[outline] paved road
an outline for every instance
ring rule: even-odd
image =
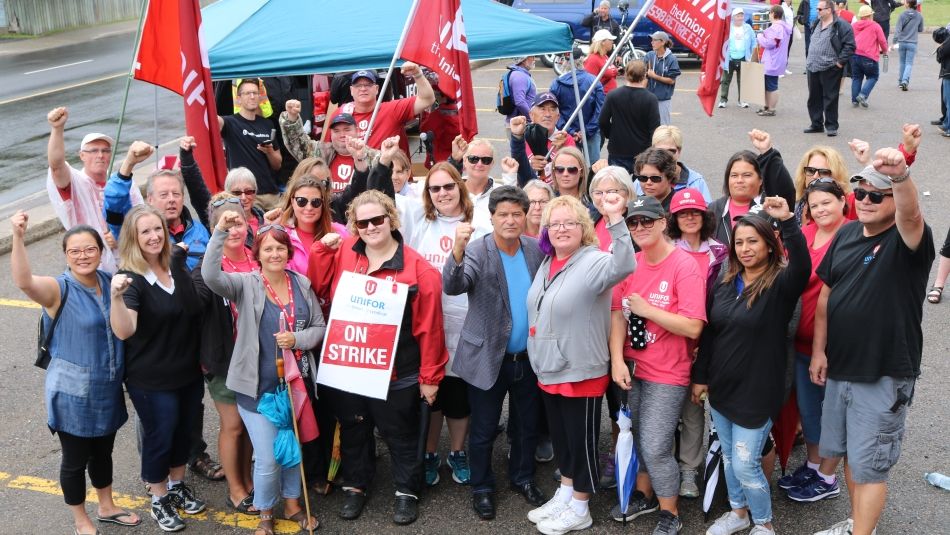
[[[673,104],[674,121],[686,131],[685,162],[707,175],[712,190],[721,189],[723,165],[733,152],[750,147],[745,132],[754,127],[767,128],[791,167],[812,143],[828,144],[845,152],[847,140],[858,135],[875,145],[896,144],[899,125],[908,121],[926,123],[938,112],[938,91],[932,43],[924,36],[911,92],[899,92],[893,73],[885,75],[872,96],[870,110],[842,106],[841,135],[834,139],[800,134],[807,122],[801,52],[797,42],[793,54],[792,75],[783,78],[779,115],[768,119],[756,117],[752,111],[729,107],[710,119],[701,115],[693,92],[699,79],[694,69],[682,75]],[[71,533],[69,515],[55,486],[59,461],[58,441],[47,432],[42,397],[43,373],[31,366],[37,310],[21,307],[23,297],[6,276],[0,277],[0,371],[0,394],[7,417],[0,420],[0,497],[5,511],[0,533]],[[947,334],[948,302],[939,306],[925,305],[923,375],[908,420],[907,438],[901,460],[894,471],[888,504],[878,534],[945,534],[950,521],[946,493],[923,483],[922,475],[931,470],[950,472],[950,447],[946,438],[950,409],[945,399],[950,381],[950,338]],[[316,499],[316,510],[324,524],[324,533],[533,533],[533,528],[524,517],[529,508],[519,497],[502,490],[497,521],[479,523],[470,509],[469,494],[443,474],[443,482],[423,499],[420,522],[402,529],[391,525],[391,481],[388,475],[388,461],[382,457],[373,496],[362,519],[348,524],[335,518],[341,495]],[[950,199],[950,185],[945,179],[949,141],[940,137],[934,127],[927,126],[914,176],[920,188],[923,211],[941,241],[950,223],[946,200]],[[779,534],[809,534],[847,516],[847,497],[806,506],[796,504],[776,495],[773,501]],[[224,507],[224,485],[196,481],[195,487],[211,506],[210,513],[189,521],[188,532],[212,534],[248,533],[255,521],[230,514]],[[122,503],[144,513],[132,427],[121,428],[115,453],[115,489],[126,497]],[[605,492],[591,502],[595,523],[591,533],[651,533],[656,519],[648,516],[623,528],[606,517],[615,494]],[[48,274],[60,272],[63,264],[57,236],[32,244],[29,249],[36,271]],[[497,63],[475,71],[476,98],[479,109],[493,108],[495,86],[504,64]],[[479,113],[482,135],[492,140],[500,152],[505,151],[500,116],[488,110]],[[685,534],[703,533],[704,524],[696,500],[681,504]],[[73,139],[94,126],[92,106],[61,100],[75,108]],[[104,527],[103,534],[141,534],[158,532],[152,523],[136,529]],[[0,132],[11,139],[33,136],[42,144],[42,123],[21,132]],[[95,106],[112,105],[114,86],[104,85],[89,89],[101,93]],[[554,489],[551,464],[539,468],[539,482],[548,493]],[[504,481],[504,439],[496,443],[495,466]],[[207,438],[213,445],[216,418],[210,406],[206,410]],[[42,157],[35,145],[24,144],[19,159]],[[140,131],[149,132],[149,110],[138,112]],[[549,69],[534,73],[540,85],[547,86],[552,78]],[[888,329],[885,317],[868,329]],[[802,462],[800,450],[790,462],[793,467]],[[55,102],[37,103],[38,110],[46,110]],[[138,101],[149,102],[147,91]],[[293,531],[284,523],[282,533]],[[713,514],[724,511],[721,503]]]

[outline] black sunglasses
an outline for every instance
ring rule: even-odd
[[[286,233],[287,231],[285,227],[279,224],[270,224],[262,226],[258,229],[257,234],[259,236],[271,230],[274,230]]]
[[[634,178],[640,182],[645,184],[648,180],[654,183],[661,183],[664,179],[664,177],[653,175],[649,176],[643,175],[635,175]]]
[[[806,176],[814,176],[816,175],[820,177],[832,177],[832,170],[825,168],[819,168],[807,166],[803,168],[803,170]]]
[[[323,198],[313,198],[309,199],[305,197],[297,196],[299,197],[294,197],[294,202],[298,207],[303,208],[307,206],[308,202],[314,209],[319,208],[323,206]]]
[[[447,193],[448,192],[455,190],[457,186],[456,182],[451,182],[444,185],[431,185],[426,188],[432,194],[438,193],[444,189]]]
[[[627,227],[631,230],[636,229],[638,225],[645,229],[649,229],[653,228],[657,220],[643,217],[632,217],[626,220]]]
[[[470,155],[466,157],[466,158],[469,163],[473,165],[481,161],[482,164],[487,165],[491,165],[493,162],[493,156],[482,156]]]
[[[566,174],[574,175],[579,173],[579,168],[575,166],[555,166],[554,171],[559,174],[568,173]]]
[[[381,215],[361,220],[357,220],[354,222],[357,229],[363,230],[368,228],[369,224],[371,224],[375,227],[379,227],[385,223],[387,215]]]
[[[234,197],[230,197],[232,198],[220,199],[212,202],[211,205],[213,208],[217,208],[227,203],[232,203],[240,205],[240,199]]]
[[[853,190],[856,201],[863,201],[867,197],[872,204],[881,204],[884,200],[885,197],[893,197],[893,193],[885,193],[877,191],[869,191],[861,188],[857,188]]]

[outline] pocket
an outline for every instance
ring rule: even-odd
[[[536,336],[528,338],[528,349],[530,360],[535,371],[539,374],[560,372],[568,368],[568,360],[563,354],[560,349],[557,338],[553,336]]]
[[[898,460],[900,455],[903,436],[903,430],[899,430],[891,433],[878,433],[877,438],[872,466],[875,471],[882,472],[887,472],[895,465]]]
[[[461,342],[473,346],[477,348],[481,348],[484,344],[484,338],[473,334],[467,331],[463,330],[461,333]]]
[[[47,371],[46,384],[47,389],[51,392],[58,392],[77,397],[83,398],[88,397],[91,372],[88,367],[78,365],[62,359],[57,358],[53,358]]]

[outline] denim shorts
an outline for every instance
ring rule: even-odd
[[[890,470],[896,463],[900,455],[908,406],[913,396],[915,378],[903,378],[883,377],[874,382],[866,383],[827,379],[822,414],[821,436],[819,449],[822,457],[841,457],[846,455],[855,482],[861,484],[886,482]]]
[[[765,82],[765,92],[771,92],[778,91],[779,87],[779,76],[766,75],[764,76]]]

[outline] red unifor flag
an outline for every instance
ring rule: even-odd
[[[209,190],[213,193],[221,190],[227,170],[218,123],[207,53],[202,45],[200,8],[198,0],[151,0],[148,6],[135,65],[134,78],[160,86],[183,96],[184,102],[186,133],[196,139],[195,157]]]
[[[404,47],[400,55],[402,58],[425,66],[439,74],[439,90],[457,103],[462,135],[465,139],[470,140],[478,133],[476,113],[468,51],[460,0],[417,0],[417,6],[406,36]]]
[[[711,116],[717,97],[728,40],[730,20],[730,0],[656,0],[647,15],[653,21],[672,36],[702,58],[701,76],[697,94],[706,113]]]

